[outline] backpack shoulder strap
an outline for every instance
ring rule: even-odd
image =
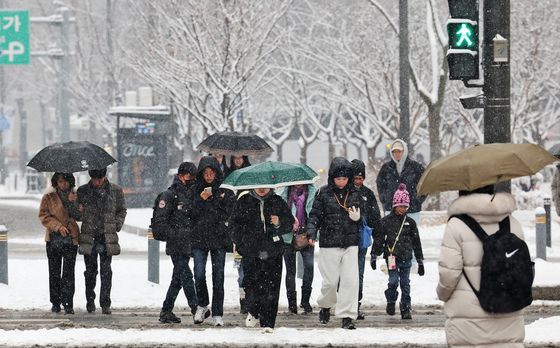
[[[499,231],[504,231],[502,232],[507,233],[511,232],[509,215],[503,219],[503,220],[499,222]]]
[[[470,216],[466,214],[461,214],[457,215],[452,215],[449,219],[453,218],[457,218],[465,223],[483,243],[488,236],[488,235],[476,220]],[[508,220],[508,225],[509,223],[509,218]],[[501,226],[501,221],[500,224]]]

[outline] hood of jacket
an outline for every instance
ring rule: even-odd
[[[332,161],[329,167],[328,178],[328,185],[335,189],[336,187],[333,180],[337,177],[346,177],[349,179],[347,184],[344,189],[348,188],[352,183],[353,176],[354,170],[351,162],[346,159],[342,157],[335,157]]]
[[[497,223],[516,210],[516,204],[512,195],[508,193],[502,192],[496,194],[493,199],[493,195],[487,194],[470,194],[465,196],[461,196],[451,203],[448,209],[448,216],[460,214],[466,214],[472,217],[479,223]]]
[[[366,176],[366,167],[364,162],[358,159],[355,159],[351,161],[354,171],[354,176],[362,176],[364,179]]]
[[[208,186],[206,182],[203,177],[203,170],[210,167],[216,171],[216,177],[212,186],[219,187],[223,180],[223,174],[220,165],[216,159],[212,156],[203,156],[200,161],[197,170],[197,181],[199,185],[203,187]]]
[[[391,144],[390,151],[391,158],[396,165],[397,171],[399,175],[401,174],[408,156],[408,148],[407,144],[404,140],[400,139],[397,139]],[[400,160],[398,161],[397,161],[392,152],[394,147],[396,143],[401,143],[403,147],[403,152]]]

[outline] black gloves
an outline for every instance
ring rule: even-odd
[[[424,276],[425,272],[425,269],[422,261],[421,260],[417,260],[418,264],[418,275],[420,276]]]
[[[371,253],[370,265],[373,270],[376,270],[376,255],[372,254]]]

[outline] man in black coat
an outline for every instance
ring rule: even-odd
[[[192,203],[188,200],[188,191],[194,185],[197,171],[195,165],[190,162],[182,162],[179,167],[172,185],[158,196],[155,201],[151,226],[152,231],[158,231],[166,235],[166,254],[170,256],[174,267],[171,281],[160,314],[159,321],[163,323],[180,323],[181,319],[172,312],[176,298],[182,287],[192,313],[196,313],[197,305],[197,300],[193,277],[189,264],[189,259],[191,255],[190,236],[190,218],[188,212]]]
[[[189,192],[192,201],[191,220],[193,225],[192,232],[192,249],[194,260],[194,270],[195,284],[198,301],[198,306],[194,319],[196,324],[200,324],[210,315],[208,290],[206,282],[206,266],[208,255],[210,253],[212,264],[212,307],[211,312],[215,326],[223,326],[224,278],[224,272],[226,251],[232,250],[232,243],[225,225],[235,201],[234,191],[220,188],[223,176],[218,162],[213,156],[204,156],[199,163],[196,183]]]
[[[365,164],[361,160],[355,159],[351,162],[354,169],[354,174],[353,183],[355,188],[359,193],[361,197],[364,209],[363,214],[366,217],[368,224],[372,229],[373,233],[379,230],[381,217],[376,197],[373,191],[367,187],[364,183],[366,172]],[[365,269],[365,260],[367,253],[367,248],[359,248],[358,254],[359,276],[359,292],[358,301],[360,301],[363,297],[363,277]],[[365,315],[360,310],[361,302],[358,302],[358,314],[357,319],[361,320],[365,319]]]
[[[401,183],[405,184],[410,195],[410,206],[407,214],[419,225],[419,213],[421,210],[421,205],[427,196],[418,196],[416,188],[425,168],[419,163],[409,158],[407,145],[402,139],[396,139],[392,144],[390,150],[391,160],[385,163],[380,170],[376,182],[379,196],[386,214],[392,211],[392,200],[394,194]]]
[[[238,251],[242,258],[242,264],[244,271],[243,284],[248,312],[246,326],[251,327],[256,325],[256,320],[260,319],[260,327],[274,329],[277,314],[282,272],[283,243],[282,234],[291,233],[294,220],[293,216],[285,201],[268,188],[258,188],[253,190],[241,192],[233,210],[230,220],[230,230]]]
[[[360,217],[360,210],[364,210],[361,197],[352,184],[354,173],[352,164],[341,156],[333,159],[329,168],[328,185],[322,187],[317,194],[307,224],[307,232],[312,244],[320,233],[319,242],[321,248],[318,265],[323,279],[321,293],[317,301],[320,308],[319,321],[324,324],[328,323],[330,319],[330,308],[336,305],[336,316],[342,317],[342,327],[348,329],[356,329],[352,321],[357,318],[358,306],[358,289],[359,285],[358,256]]]

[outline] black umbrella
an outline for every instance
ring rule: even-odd
[[[45,147],[34,156],[27,165],[28,166],[35,169],[40,172],[58,172],[69,173],[97,169],[102,169],[117,161],[102,148],[94,144],[84,141],[77,142],[69,141],[71,142],[58,143]]]
[[[558,143],[551,147],[548,151],[554,155],[556,157],[560,159],[560,143]]]
[[[203,141],[197,146],[197,149],[203,151],[210,153],[216,153],[226,155],[267,155],[273,152],[273,150],[267,143],[267,142],[257,135],[238,132],[220,132],[211,135]]]

